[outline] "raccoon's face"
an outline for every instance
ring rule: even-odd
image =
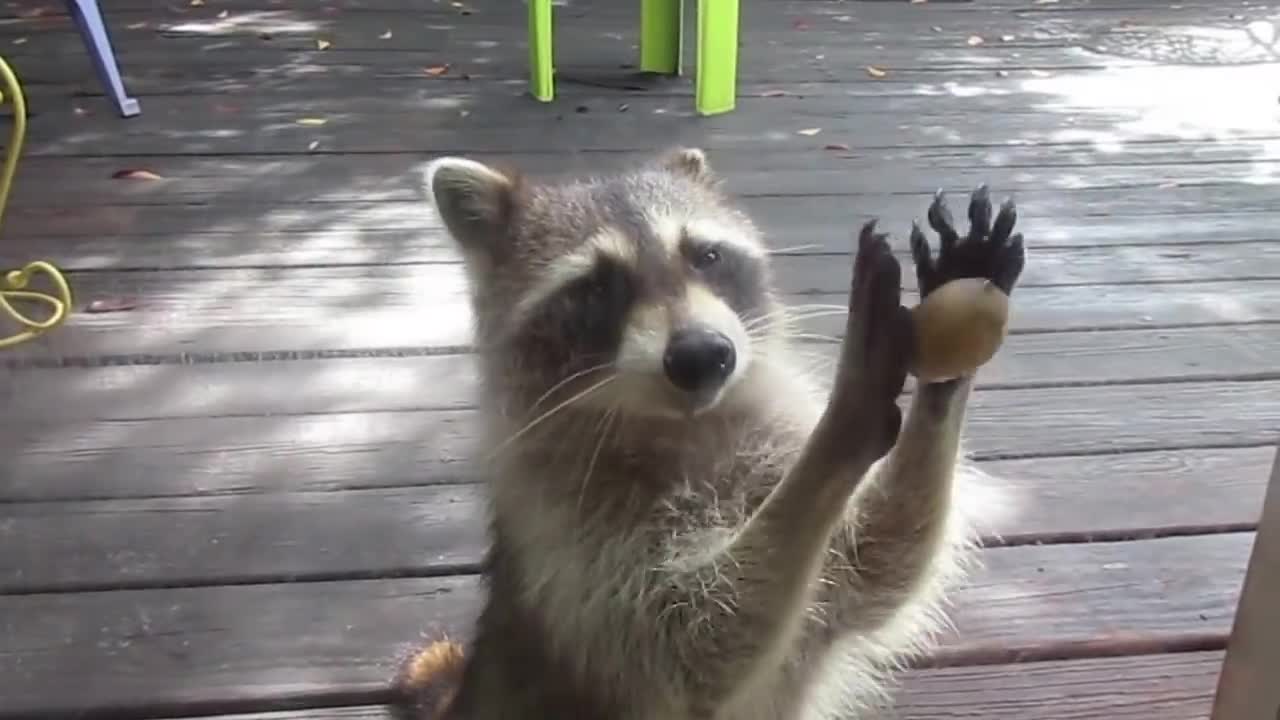
[[[503,370],[503,383],[528,401],[558,393],[557,399],[646,415],[694,415],[725,404],[752,372],[757,348],[768,339],[769,319],[777,309],[771,289],[765,249],[753,224],[720,193],[702,152],[682,148],[636,170],[598,179],[539,186],[470,160],[446,157],[432,162],[427,172],[427,187],[444,224],[463,252],[471,282],[479,345]]]

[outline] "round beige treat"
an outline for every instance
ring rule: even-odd
[[[974,372],[993,357],[1001,345],[1007,332],[1009,299],[1004,292],[985,278],[963,278],[948,282],[937,288],[912,310],[916,339],[916,352],[912,374],[926,382],[943,381]]]

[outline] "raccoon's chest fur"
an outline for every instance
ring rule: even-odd
[[[792,412],[760,413],[687,422],[617,421],[613,426],[587,417],[563,419],[559,426],[532,433],[492,468],[494,522],[508,574],[501,587],[516,590],[498,602],[521,605],[520,615],[537,618],[549,652],[566,668],[565,681],[610,688],[607,718],[681,720],[685,709],[663,706],[663,689],[674,681],[664,675],[661,656],[649,654],[651,635],[659,626],[657,614],[671,609],[647,604],[653,568],[699,564],[729,542],[783,477],[802,447],[815,413],[804,394],[794,394]],[[797,647],[782,673],[761,683],[758,696],[718,720],[749,720],[792,717],[803,689],[800,676],[814,671],[820,659]],[[696,612],[688,632],[699,632]]]

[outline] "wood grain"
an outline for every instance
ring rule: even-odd
[[[59,364],[59,358],[109,355],[134,357],[277,352],[380,350],[407,348],[465,349],[471,344],[473,319],[461,266],[432,264],[420,266],[359,266],[280,269],[268,268],[80,274],[70,278],[81,309],[96,301],[128,301],[133,307],[121,313],[73,313],[57,332],[6,351],[5,364]],[[1174,284],[1096,284],[1021,288],[1011,310],[1010,329],[1012,333],[1275,322],[1280,319],[1280,279],[1243,279],[1232,282],[1199,281]],[[787,294],[782,300],[790,305],[815,304],[834,306],[836,313],[796,323],[808,339],[834,342],[843,331],[847,289],[834,293]],[[903,293],[908,307],[919,301],[914,292]]]
[[[1224,655],[1219,651],[1058,662],[963,667],[940,670],[913,670],[903,673],[881,717],[889,719],[948,720],[971,718],[998,720],[1203,720],[1213,697],[1213,685]],[[366,705],[362,706],[223,715],[202,720],[390,720],[386,706]]]
[[[464,638],[478,599],[472,575],[456,578],[402,579],[0,597],[0,637],[19,652],[0,655],[0,676],[18,679],[0,716],[16,718],[39,709],[49,713],[89,713],[91,709],[144,707],[159,713],[183,707],[324,699],[368,700],[384,688],[398,657],[408,650],[425,627]],[[984,551],[988,568],[974,585],[956,594],[958,635],[944,638],[944,651],[954,664],[994,643],[1004,648],[1070,645],[1120,633],[1170,639],[1190,633],[1211,633],[1225,637],[1251,539],[1250,533],[1105,544],[1010,548]],[[52,692],[63,684],[69,668],[89,668],[75,694]]]
[[[8,504],[0,534],[10,566],[0,569],[0,594],[332,580],[376,577],[429,576],[476,570],[486,547],[483,486],[475,485],[429,485],[414,487],[324,492],[302,492]],[[1003,512],[988,511],[987,535],[1008,543],[1050,542],[1149,537],[1254,526],[1262,500],[1270,452],[1264,448],[1146,452],[1083,458],[1051,458],[983,463],[1004,506]],[[1151,503],[1119,503],[1116,498],[1143,497],[1163,498]]]
[[[0,455],[9,458],[9,476],[0,486],[0,500],[111,498],[363,488],[458,482],[472,477],[468,460],[475,453],[475,414],[471,409],[117,420],[59,419],[47,424],[8,422],[0,433]],[[1280,427],[1280,381],[1196,382],[1165,385],[1041,388],[978,391],[968,413],[965,443],[969,454],[978,460],[1071,455],[1092,455],[1198,447],[1248,447],[1272,444]]]
[[[145,358],[113,364],[93,364],[43,368],[11,369],[0,383],[0,399],[27,423],[45,424],[59,420],[135,420],[216,416],[257,416],[314,413],[465,409],[475,405],[478,388],[473,354],[426,354],[408,349],[378,357],[357,350],[346,356],[307,359],[147,364]],[[1280,324],[1090,332],[1029,333],[1013,335],[977,376],[978,389],[1260,379],[1280,374]],[[829,387],[839,346],[832,343],[802,343],[797,371],[811,374],[821,387]],[[909,377],[906,391],[915,386]]]

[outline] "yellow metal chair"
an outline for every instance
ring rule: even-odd
[[[695,82],[695,105],[699,114],[712,115],[734,110],[736,100],[739,12],[739,0],[698,0],[697,64]],[[683,36],[683,0],[641,0],[641,71],[675,75],[680,74]],[[529,18],[530,81],[532,95],[547,103],[554,99],[554,70],[552,0],[528,0]]]

